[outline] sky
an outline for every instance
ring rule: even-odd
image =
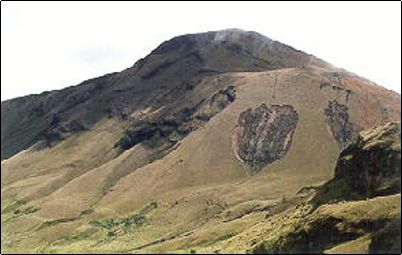
[[[36,2],[1,2],[1,100],[76,85],[87,79],[122,70],[131,66],[139,59],[145,56],[164,41],[181,34],[203,32],[231,28],[255,31],[298,49],[319,57],[336,66],[341,67],[369,79],[382,86],[401,93],[401,2],[395,2],[251,2],[246,2]]]

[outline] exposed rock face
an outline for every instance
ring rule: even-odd
[[[216,93],[206,100],[202,100],[193,107],[190,108],[186,107],[163,118],[154,120],[148,120],[134,121],[133,125],[129,128],[115,146],[124,149],[128,149],[143,141],[147,145],[153,147],[159,146],[163,143],[169,143],[173,145],[184,137],[204,124],[235,100],[235,88],[231,85],[220,90]]]
[[[234,131],[233,138],[233,147],[236,157],[242,162],[246,163],[254,170],[258,170],[265,165],[281,158],[285,155],[290,147],[293,135],[299,118],[297,113],[291,105],[276,105],[268,106],[263,104],[254,110],[248,109],[240,114],[237,126]]]
[[[340,154],[335,171],[335,176],[332,180],[320,187],[312,200],[312,210],[290,226],[286,226],[278,230],[284,232],[273,234],[274,238],[268,235],[267,239],[251,251],[256,254],[309,253],[326,253],[325,251],[343,243],[365,236],[370,239],[367,249],[370,254],[399,254],[401,249],[401,221],[400,216],[401,168],[401,125],[399,121],[361,132],[356,140],[352,143]],[[338,247],[339,251],[344,251]]]
[[[388,195],[398,193],[401,189],[400,185],[401,167],[401,152],[400,148],[401,134],[401,130],[400,123],[389,123],[389,124],[361,133],[356,142],[352,144],[341,153],[335,172],[335,179],[344,179],[349,187],[355,192],[367,197],[372,197],[382,195]]]
[[[401,192],[401,129],[400,122],[396,123],[391,123],[360,133],[356,141],[352,143],[341,153],[337,163],[334,179],[329,182],[321,188],[315,199],[320,204],[331,200],[348,199],[358,199],[371,198],[377,196],[389,195]]]
[[[83,124],[78,121],[74,119],[65,123],[61,123],[60,117],[53,116],[51,124],[52,130],[45,130],[42,135],[42,139],[36,143],[33,147],[34,150],[39,150],[53,146],[56,143],[65,139],[65,137],[73,133],[86,130],[86,128]]]
[[[353,123],[350,122],[348,111],[348,106],[340,104],[335,100],[332,101],[329,101],[328,107],[324,109],[324,116],[330,131],[338,145],[341,149],[346,147],[353,138],[355,133],[355,129]]]
[[[311,217],[306,217],[306,227],[305,229],[301,227],[297,228],[292,232],[287,234],[283,239],[273,243],[264,243],[261,245],[256,247],[252,252],[254,254],[309,254],[322,253],[329,244],[334,243],[339,243],[354,239],[360,236],[355,232],[362,231],[362,230],[358,228],[351,230],[339,225],[341,225],[343,220],[333,217],[326,217],[316,218],[309,216]]]
[[[284,224],[272,234],[267,236],[267,240],[256,246],[250,251],[255,254],[351,254],[351,250],[342,250],[342,245],[348,244],[347,241],[355,241],[355,245],[365,246],[361,242],[357,241],[361,238],[371,239],[369,244],[366,249],[371,254],[375,253],[388,254],[400,254],[400,205],[394,204],[398,202],[398,196],[387,196],[387,197],[328,205],[324,205],[307,213],[303,210],[295,212],[286,216],[290,218],[294,217],[292,223]],[[355,251],[364,249],[356,247]],[[304,215],[299,218],[295,214]],[[299,208],[304,207],[300,203]],[[331,249],[335,248],[338,253]]]
[[[374,235],[370,244],[369,249],[369,254],[400,254],[401,250],[401,219],[399,218],[394,220],[388,224],[384,228]]]
[[[203,120],[208,120],[210,119],[224,109],[224,108],[235,100],[235,89],[233,86],[229,86],[219,91],[211,97],[211,98],[207,103],[202,105],[200,108],[194,115],[195,118]]]
[[[321,82],[323,83],[320,83],[320,89],[323,90],[328,90],[337,92],[341,93],[345,95],[345,101],[348,102],[350,95],[353,94],[352,90],[343,88],[343,87],[337,84],[325,82]],[[339,77],[338,78],[339,80]]]

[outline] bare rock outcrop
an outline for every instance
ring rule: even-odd
[[[228,86],[214,93],[211,97],[201,101],[193,107],[185,107],[162,118],[156,119],[135,121],[129,129],[125,131],[122,137],[114,146],[123,149],[128,149],[140,143],[143,143],[151,147],[159,147],[161,144],[168,143],[172,145],[203,125],[234,101],[236,97],[234,86]]]
[[[340,104],[335,100],[329,102],[328,107],[324,109],[324,116],[330,132],[340,148],[341,149],[345,148],[351,140],[355,137],[356,129],[354,125],[350,120],[348,109],[347,105]]]
[[[401,139],[401,129],[400,122],[393,122],[360,133],[355,141],[342,151],[339,157],[335,171],[335,177],[321,188],[314,200],[318,205],[329,201],[362,199],[395,194],[400,193],[401,189],[401,151],[400,147]]]
[[[233,136],[233,147],[236,157],[242,162],[250,166],[254,171],[258,171],[265,165],[282,158],[290,148],[293,134],[296,128],[299,118],[298,114],[291,105],[273,105],[269,106],[263,104],[255,109],[248,109],[241,113],[239,117],[237,126],[234,131]]]

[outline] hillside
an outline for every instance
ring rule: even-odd
[[[312,213],[313,208],[329,201],[327,196],[317,196],[313,203],[298,192],[305,187],[318,187],[333,178],[333,185],[344,184],[343,176],[347,176],[348,170],[339,166],[338,157],[362,149],[349,146],[358,138],[361,131],[390,122],[400,121],[401,96],[350,72],[333,66],[317,58],[259,34],[236,29],[219,31],[179,36],[165,42],[128,69],[85,81],[79,85],[60,90],[8,100],[1,103],[1,168],[2,252],[114,252],[134,253],[153,252],[236,252],[256,251],[267,248],[262,243],[265,234],[274,232],[286,237],[287,230],[281,224],[283,218],[301,220],[315,226],[315,219],[325,215],[337,215],[339,207],[323,205]],[[399,177],[392,175],[373,190],[360,187],[358,195],[342,206],[358,214],[368,206],[386,209],[390,216],[378,215],[380,219],[393,220],[400,211],[400,185],[400,168]],[[336,244],[361,238],[366,242],[368,237],[358,233]],[[364,235],[373,233],[363,228]]]

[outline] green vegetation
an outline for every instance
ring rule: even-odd
[[[158,207],[157,202],[151,202],[142,209],[139,213],[123,218],[118,219],[112,218],[104,220],[93,220],[88,223],[93,227],[108,230],[107,237],[116,237],[118,232],[130,232],[138,230],[138,229],[149,222],[148,217],[145,215]]]
[[[339,180],[331,180],[322,187],[320,187],[317,193],[314,197],[312,201],[315,207],[327,203],[336,203],[341,201],[350,200],[358,200],[363,198],[363,196],[353,191],[344,178]]]
[[[385,233],[381,238],[379,235],[378,239],[385,238],[386,233],[397,233],[395,227],[400,220],[400,205],[395,207],[395,203],[400,199],[400,195],[395,196],[381,197],[375,199],[340,203],[328,205],[323,205],[316,209],[313,213],[299,217],[296,221],[281,224],[283,226],[265,238],[265,240],[253,248],[250,252],[257,254],[288,253],[321,253],[342,243],[360,238],[369,234],[380,235],[380,233]],[[389,241],[393,244],[396,243],[395,239],[398,239],[398,234]],[[296,208],[291,210],[299,210]]]
[[[9,213],[14,211],[21,206],[26,204],[28,201],[24,199],[22,200],[18,200],[4,208],[2,211],[3,214]],[[18,211],[20,211],[19,209]]]

